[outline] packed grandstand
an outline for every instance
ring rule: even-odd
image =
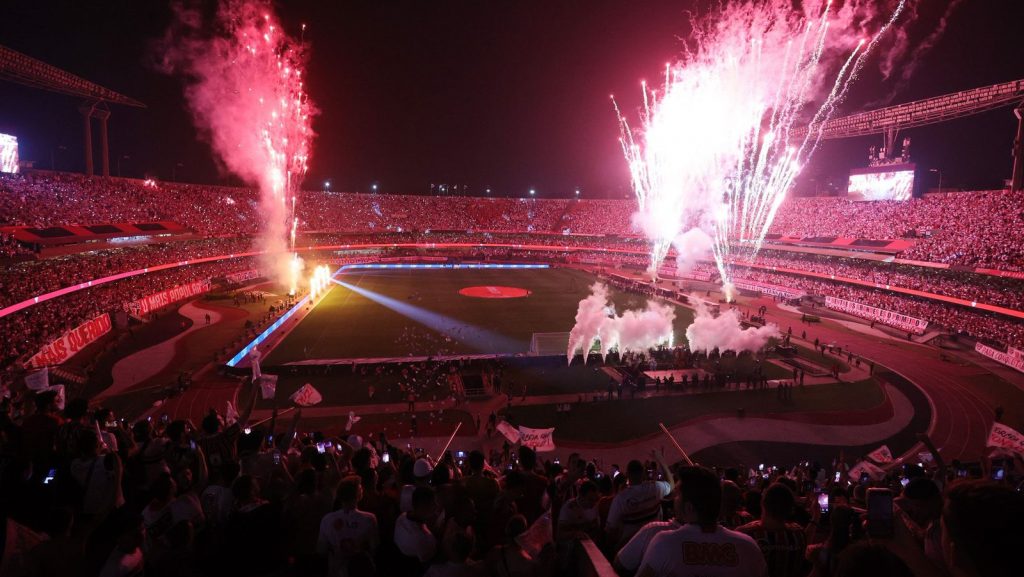
[[[1023,346],[1024,289],[1024,221],[1019,210],[1024,194],[1005,191],[940,193],[913,200],[857,203],[835,198],[794,198],[784,202],[771,228],[766,247],[751,263],[740,252],[732,256],[737,278],[802,289],[810,298],[835,297],[927,321],[932,330],[975,339],[999,348]],[[76,174],[42,173],[0,176],[0,211],[8,273],[0,281],[0,307],[10,307],[60,289],[118,273],[194,259],[232,255],[250,250],[258,227],[256,194],[250,189],[119,179],[88,179]],[[301,244],[309,247],[349,244],[482,244],[474,253],[481,256],[524,254],[526,250],[547,259],[599,259],[615,266],[645,267],[646,247],[631,223],[633,200],[552,200],[447,196],[437,197],[304,191],[299,206]],[[251,260],[236,258],[179,270],[167,270],[71,294],[0,318],[5,345],[2,362],[8,370],[48,341],[100,311],[113,311],[140,295],[180,284],[185,278],[218,278],[230,272],[254,268]],[[163,220],[179,224],[195,234],[152,238],[123,248],[107,242],[98,249],[38,259],[45,245],[32,242],[31,230]],[[903,241],[897,249],[873,253],[871,244],[857,241]]]
[[[603,463],[575,453],[566,462],[542,461],[526,446],[432,458],[384,437],[328,436],[292,427],[249,425],[256,388],[233,415],[211,412],[202,422],[120,419],[75,397],[58,413],[53,394],[35,394],[24,417],[5,421],[5,447],[23,445],[26,463],[76,479],[85,494],[56,494],[25,486],[7,529],[34,553],[16,558],[24,574],[92,574],[144,552],[146,568],[158,574],[185,575],[199,567],[224,574],[439,575],[540,575],[562,570],[590,573],[598,550],[624,576],[637,570],[648,549],[669,546],[657,533],[679,529],[679,520],[736,530],[773,546],[741,556],[746,564],[766,564],[770,575],[848,575],[857,562],[901,563],[865,535],[855,512],[868,507],[868,486],[900,494],[906,523],[924,536],[920,558],[901,558],[917,574],[936,563],[927,546],[940,515],[991,575],[998,575],[1010,536],[976,539],[981,523],[1009,527],[1024,513],[1009,487],[963,484],[942,495],[950,478],[981,474],[957,463],[933,462],[865,473],[844,461],[723,466],[715,470],[670,465],[663,453],[622,464]],[[149,295],[203,281],[203,290],[231,290],[263,275],[253,247],[258,226],[256,193],[249,189],[32,172],[0,176],[4,275],[0,276],[3,388],[18,391],[43,346],[102,314],[151,316],[130,306]],[[1020,193],[986,191],[937,194],[904,202],[853,203],[836,198],[792,199],[783,203],[763,250],[752,257],[742,249],[729,256],[738,287],[777,296],[782,301],[850,312],[912,338],[942,334],[1002,350],[1024,346]],[[306,256],[335,264],[423,256],[480,261],[545,262],[641,273],[649,264],[645,242],[630,225],[633,201],[401,196],[304,191],[300,205],[300,242]],[[173,234],[138,235],[121,245],[104,225],[141,222],[176,223]],[[234,341],[237,348],[272,323],[285,309],[272,307]],[[715,281],[718,273],[710,259],[684,271],[668,271],[682,279]],[[675,495],[675,520],[645,524],[660,517],[673,475],[687,488]],[[91,364],[50,378],[89,379]],[[627,513],[635,497],[650,500],[651,511]],[[63,543],[64,536],[89,534],[85,548]],[[53,234],[82,235],[86,237],[53,244]],[[235,352],[229,347],[212,353],[219,364]],[[52,499],[53,507],[27,507],[38,498]],[[351,551],[335,547],[340,538],[352,539]],[[142,519],[130,513],[126,503],[139,504]],[[549,531],[553,547],[535,535]],[[486,423],[488,439],[498,423]]]

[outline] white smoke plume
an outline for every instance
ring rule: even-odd
[[[700,260],[708,258],[712,254],[713,246],[713,239],[703,230],[699,228],[693,228],[679,236],[672,242],[676,252],[676,273],[685,274],[691,271]]]
[[[686,330],[686,335],[691,351],[698,352],[709,352],[716,348],[720,351],[757,351],[766,345],[769,339],[780,337],[780,333],[776,324],[768,324],[762,327],[742,329],[739,311],[735,308],[730,308],[715,317],[701,299],[695,297],[690,300],[695,303],[696,313],[694,321]]]
[[[179,4],[175,6],[177,16],[160,45],[158,67],[165,73],[181,76],[185,82],[185,93],[197,130],[209,143],[223,169],[258,187],[260,194],[260,248],[270,252],[269,266],[284,281],[294,283],[297,263],[287,252],[294,243],[296,193],[306,172],[313,135],[311,124],[315,109],[305,92],[304,66],[307,58],[304,44],[284,33],[269,0],[226,0],[219,3],[211,19],[198,9],[188,9]]]
[[[672,340],[675,312],[673,307],[652,300],[648,300],[646,310],[628,310],[620,315],[615,313],[614,306],[609,302],[608,288],[602,283],[598,282],[591,286],[591,295],[580,301],[577,312],[575,325],[570,332],[567,360],[570,364],[577,350],[583,350],[584,363],[592,346],[599,340],[602,357],[605,357],[610,349],[617,348],[620,352],[633,351],[643,351]]]

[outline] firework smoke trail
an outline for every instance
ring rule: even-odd
[[[680,253],[686,251],[684,234],[699,230],[708,236],[716,264],[728,297],[731,285],[727,263],[731,247],[737,243],[759,249],[781,202],[819,143],[822,129],[864,65],[865,58],[903,10],[905,0],[900,0],[874,33],[864,34],[861,26],[874,21],[871,2],[846,2],[841,10],[833,10],[830,2],[805,2],[798,14],[786,0],[744,1],[726,3],[716,17],[693,23],[697,49],[666,69],[664,88],[656,93],[643,86],[643,107],[640,114],[640,129],[636,134],[612,98],[620,129],[620,140],[638,205],[635,222],[652,242],[650,268],[652,276],[673,247]],[[811,103],[819,93],[827,94],[815,108]],[[821,84],[825,78],[834,78],[830,86]],[[809,122],[809,129],[796,133]]]
[[[161,45],[162,68],[167,72],[183,75],[186,79],[186,95],[197,127],[210,144],[226,169],[260,188],[260,248],[269,252],[266,265],[294,293],[301,268],[301,259],[293,252],[297,225],[296,194],[307,169],[313,132],[310,123],[315,110],[305,91],[304,72],[306,58],[305,45],[285,34],[268,0],[228,0],[221,3],[212,22],[205,21],[199,12],[178,8],[178,16]]]

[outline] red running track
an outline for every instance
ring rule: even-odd
[[[850,352],[884,366],[904,376],[920,388],[932,403],[932,422],[928,433],[944,458],[974,461],[982,457],[989,430],[994,419],[994,409],[979,395],[971,389],[972,378],[987,373],[983,369],[973,366],[963,366],[939,360],[937,349],[923,346],[899,347],[890,339],[855,332],[826,319],[821,324],[801,325],[799,316],[778,308],[771,299],[762,297],[749,303],[754,309],[765,304],[768,308],[767,321],[777,323],[782,331],[791,325],[795,335],[806,329],[809,342],[818,337],[822,343],[848,347]]]
[[[921,388],[932,404],[932,423],[928,432],[944,458],[974,461],[981,458],[994,415],[993,408],[971,388],[972,379],[987,372],[976,366],[961,366],[939,360],[937,349],[923,346],[899,347],[890,339],[855,332],[826,319],[821,324],[801,325],[799,316],[776,307],[772,300],[764,297],[746,303],[755,309],[762,304],[768,307],[767,320],[778,324],[783,331],[791,325],[797,335],[806,328],[809,342],[818,337],[822,342],[847,347],[853,353],[899,373]],[[212,382],[197,384],[179,397],[170,399],[154,413],[168,412],[178,418],[191,418],[197,423],[210,407],[223,412],[226,401],[234,399],[237,380],[217,379]]]

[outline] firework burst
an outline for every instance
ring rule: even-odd
[[[639,132],[635,132],[612,98],[620,129],[622,147],[639,207],[634,220],[652,242],[650,269],[653,276],[673,247],[683,254],[698,232],[703,231],[728,294],[730,276],[726,264],[731,247],[738,243],[758,251],[782,201],[820,141],[820,131],[865,63],[865,57],[904,9],[901,0],[869,38],[851,38],[849,26],[836,26],[841,19],[850,19],[852,12],[836,13],[829,2],[794,13],[791,3],[773,0],[765,2],[739,2],[726,5],[716,17],[693,25],[697,48],[676,64],[666,64],[663,87],[654,91],[644,83]]]
[[[259,187],[262,248],[270,254],[268,265],[294,293],[300,275],[294,263],[301,262],[293,251],[298,222],[296,216],[296,194],[307,171],[313,134],[311,123],[315,110],[306,92],[305,83],[306,48],[304,43],[286,34],[267,0],[229,0],[220,4],[214,22],[206,23],[197,12],[182,12],[164,42],[163,64],[167,71],[184,75],[187,81],[186,94],[196,123],[228,170]]]

